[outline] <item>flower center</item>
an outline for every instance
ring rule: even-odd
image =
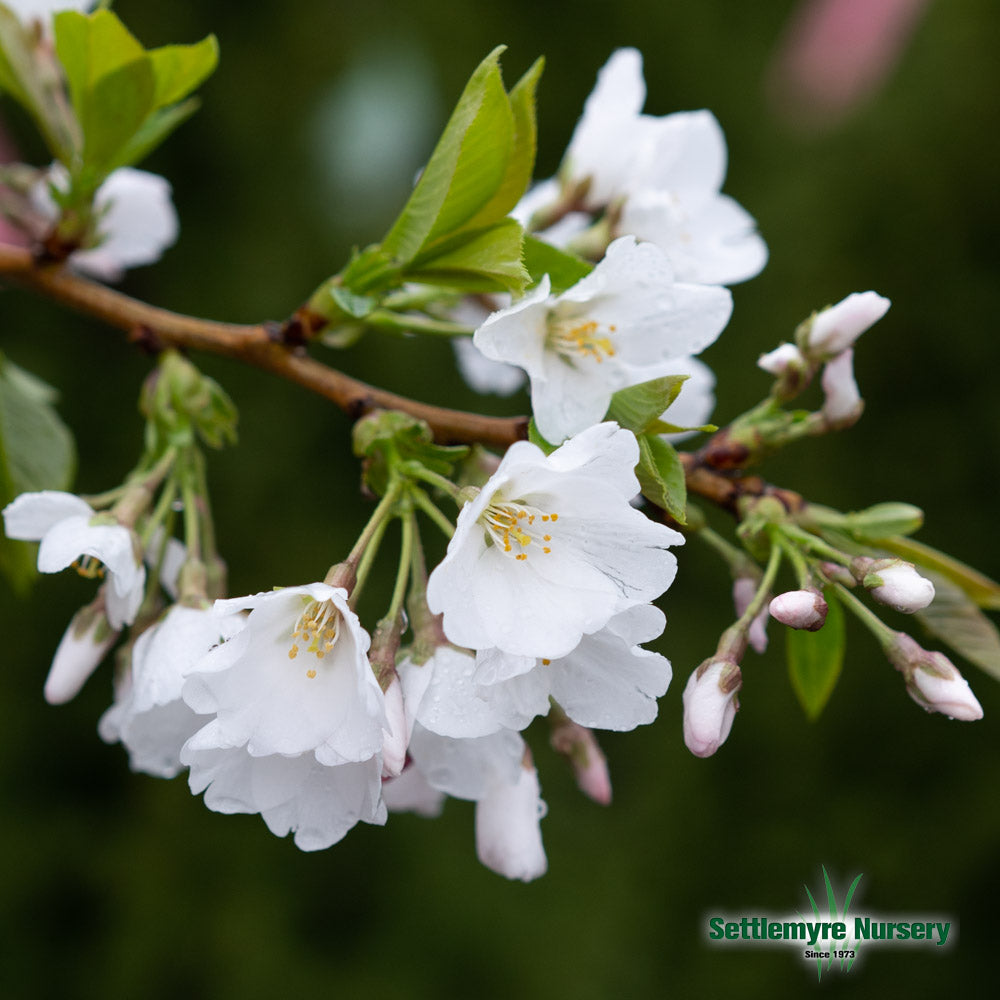
[[[80,557],[71,564],[81,576],[90,579],[100,579],[104,578],[106,571],[105,567],[101,561],[92,556],[87,555]]]
[[[552,530],[559,517],[558,512],[546,513],[533,506],[517,502],[499,501],[490,504],[479,519],[492,541],[505,553],[512,554],[517,561],[527,561],[527,550],[534,542],[536,550],[546,555],[551,553]]]
[[[616,333],[616,325],[603,325],[593,320],[589,320],[583,317],[572,317],[564,319],[551,318],[548,327],[547,345],[562,357],[571,362],[580,359],[589,358],[601,364],[606,358],[614,356],[616,352],[611,334]]]
[[[303,644],[306,653],[313,653],[320,661],[328,653],[332,651],[338,637],[339,611],[330,600],[319,602],[312,599],[295,623],[292,632],[292,644],[288,650],[289,659],[295,659],[299,652],[299,644]],[[310,679],[315,678],[317,670],[310,668],[306,672]]]

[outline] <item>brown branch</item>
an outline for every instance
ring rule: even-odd
[[[39,263],[27,249],[0,243],[0,274],[55,301],[127,332],[131,338],[157,351],[170,347],[190,349],[237,359],[278,375],[328,399],[354,419],[376,409],[397,409],[427,422],[439,442],[481,443],[502,449],[527,436],[528,417],[499,418],[433,406],[366,384],[309,357],[301,346],[292,346],[282,339],[279,324],[237,325],[201,319],[154,307],[76,274],[61,265]],[[758,477],[740,474],[727,464],[737,458],[726,451],[723,429],[697,454],[681,453],[689,492],[734,513],[740,496],[775,495],[792,511],[803,502],[797,494],[770,486]]]
[[[499,418],[433,406],[366,384],[309,357],[303,350],[289,347],[274,334],[277,328],[266,324],[244,325],[221,323],[183,315],[152,306],[80,276],[61,266],[38,264],[27,249],[0,243],[0,274],[55,301],[134,335],[159,348],[186,348],[238,359],[291,381],[332,401],[354,419],[374,409],[397,409],[427,422],[440,442],[481,443],[503,448],[527,436],[527,417]]]

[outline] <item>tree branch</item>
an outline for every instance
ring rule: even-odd
[[[0,243],[0,274],[55,301],[164,348],[169,347],[193,349],[240,360],[291,381],[332,401],[353,419],[375,409],[397,409],[427,422],[438,440],[447,443],[481,443],[503,448],[527,436],[527,417],[499,418],[433,406],[366,384],[309,357],[301,348],[290,348],[279,339],[277,324],[240,325],[216,322],[179,314],[152,306],[76,274],[60,265],[38,264],[28,249]]]
[[[76,274],[60,264],[39,263],[28,249],[0,242],[0,274],[75,311],[94,317],[160,349],[169,347],[191,349],[236,359],[280,376],[332,401],[353,419],[376,409],[396,409],[427,422],[440,443],[480,443],[502,449],[527,437],[528,417],[499,418],[433,406],[361,382],[308,356],[303,347],[292,347],[281,339],[281,324],[238,325],[206,320],[155,307]],[[696,454],[682,453],[688,491],[734,513],[740,496],[770,494],[778,496],[792,510],[802,503],[799,495],[770,486],[758,477],[742,475],[736,469],[727,474],[735,457],[726,452],[723,429]]]

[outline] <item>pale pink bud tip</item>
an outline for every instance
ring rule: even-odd
[[[405,764],[407,745],[407,728],[401,684],[397,675],[393,677],[385,694],[386,726],[383,730],[384,737],[382,750],[383,760],[383,777],[395,777],[401,773]]]
[[[522,767],[517,781],[513,784],[499,783],[476,805],[475,822],[477,854],[482,864],[507,878],[530,881],[544,874],[548,867],[541,838],[540,821],[545,812],[545,806],[541,799],[537,772],[534,767]]]
[[[864,578],[863,583],[875,600],[902,613],[911,614],[928,606],[935,598],[935,589],[933,583],[919,574],[913,564],[899,560],[891,560],[884,565],[876,563]]]
[[[950,718],[965,721],[974,721],[983,718],[983,709],[970,688],[968,683],[954,666],[941,655],[941,659],[949,666],[951,672],[947,677],[918,668],[914,671],[907,685],[908,692],[913,699],[928,711],[938,712]]]
[[[822,357],[833,357],[850,348],[859,336],[886,314],[891,301],[871,290],[861,293],[853,293],[838,303],[820,312],[813,318],[807,337],[807,349],[810,354]]]
[[[769,608],[770,615],[788,627],[810,631],[818,631],[825,622],[828,610],[828,605],[820,592],[816,590],[805,589],[778,594],[770,603]]]
[[[758,358],[758,367],[767,372],[776,376],[782,376],[786,371],[807,368],[807,362],[798,347],[789,343],[783,343],[769,353],[763,354]]]
[[[708,757],[715,753],[728,737],[738,706],[737,693],[741,685],[741,675],[738,665],[731,661],[719,660],[709,663],[704,671],[700,668],[690,675],[682,697],[684,707],[683,726],[685,744],[692,753],[700,757]]]
[[[606,759],[601,751],[589,754],[585,765],[576,769],[576,778],[579,789],[593,801],[601,805],[610,805],[612,798],[612,788]]]

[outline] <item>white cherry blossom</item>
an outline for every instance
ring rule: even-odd
[[[890,306],[890,300],[871,290],[861,293],[852,293],[836,304],[820,311],[810,320],[804,338],[804,349],[812,356],[823,360],[833,358],[852,347],[858,337],[884,316]]]
[[[223,615],[250,609],[245,627],[231,639],[206,654],[183,687],[183,698],[196,713],[215,715],[188,743],[191,750],[244,748],[253,757],[275,754],[292,755],[313,751],[320,764],[333,765],[367,760],[381,751],[386,720],[383,695],[366,656],[371,640],[347,603],[347,591],[319,583],[216,602],[215,610]]]
[[[133,622],[144,594],[145,576],[138,539],[132,530],[114,521],[112,515],[96,513],[81,497],[58,491],[21,494],[3,510],[5,530],[9,538],[40,542],[37,565],[40,572],[56,573],[74,564],[80,574],[90,577],[107,577],[104,589],[107,619],[112,629],[117,630]]]
[[[100,243],[96,246],[74,251],[69,258],[70,265],[75,269],[104,281],[119,281],[127,269],[152,263],[158,260],[164,251],[176,241],[179,230],[177,215],[172,202],[170,182],[156,174],[124,166],[113,172],[99,188],[95,197],[95,212],[99,219]],[[38,210],[55,220],[58,216],[58,209],[48,189],[50,184],[62,189],[67,183],[66,170],[57,164],[49,169],[47,177],[34,188],[33,199]]]
[[[120,631],[110,628],[104,609],[104,600],[102,594],[96,601],[77,612],[64,634],[55,653],[43,690],[45,700],[50,704],[63,704],[74,698],[117,640]]]
[[[238,614],[217,615],[209,608],[201,609],[173,604],[161,620],[141,634],[132,650],[129,669],[116,683],[114,704],[103,714],[98,727],[99,735],[108,743],[121,742],[128,751],[132,769],[161,777],[174,777],[182,768],[178,754],[186,740],[205,725],[205,718],[196,714],[180,697],[186,676],[213,646],[230,638],[243,627],[245,619]]]
[[[671,583],[676,571],[676,559],[668,547],[684,542],[680,533],[650,520],[628,503],[640,490],[633,470],[639,458],[635,436],[612,423],[603,423],[578,434],[548,456],[529,442],[516,442],[475,499],[462,508],[445,558],[430,576],[426,598],[433,613],[442,613],[444,633],[454,644],[471,649],[496,648],[511,654],[557,659],[571,652],[584,636],[601,630],[615,614],[658,597]]]
[[[542,435],[556,443],[603,419],[615,390],[667,374],[673,360],[696,354],[715,341],[731,316],[732,295],[725,288],[675,283],[669,260],[657,247],[625,236],[611,244],[603,261],[588,275],[561,295],[551,296],[548,275],[524,299],[491,315],[476,331],[473,344],[489,359],[520,365],[530,376],[533,417]]]

